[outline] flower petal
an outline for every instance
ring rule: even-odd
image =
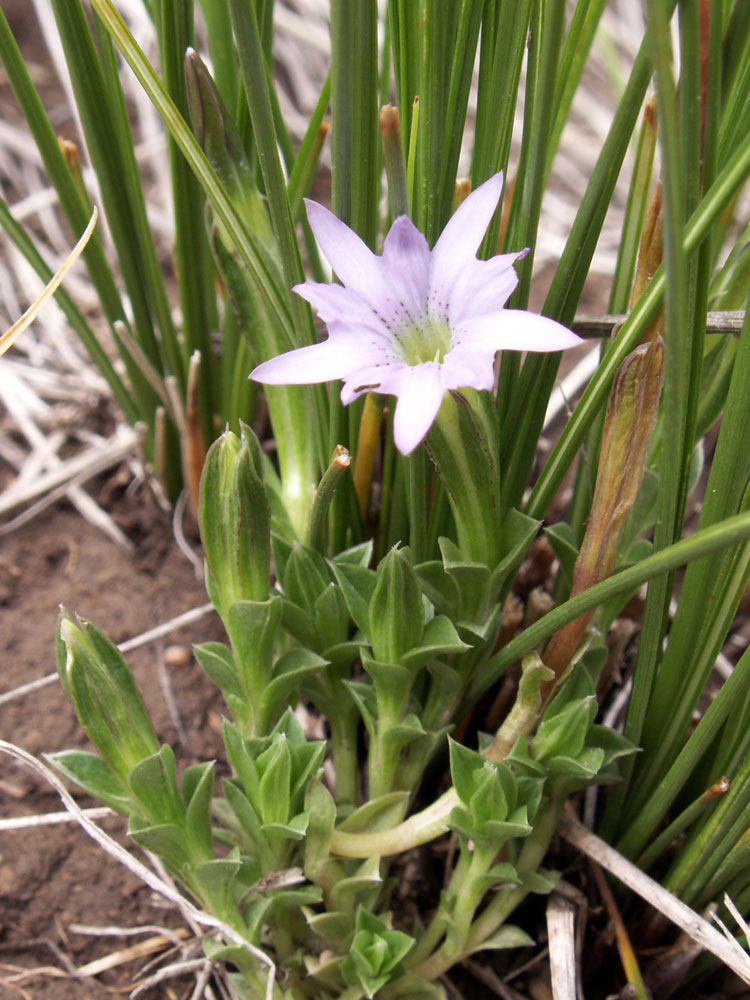
[[[384,264],[382,258],[373,254],[359,236],[325,207],[310,201],[306,201],[308,218],[318,243],[339,280],[369,306],[378,319],[390,327],[396,327],[410,320],[410,315],[404,305],[400,304],[398,296],[394,296],[390,271]]]
[[[486,261],[475,259],[465,265],[460,278],[453,287],[449,305],[450,321],[452,325],[456,326],[466,319],[480,316],[502,309],[518,283],[518,277],[513,266],[514,262],[526,255],[527,250],[517,253],[498,255]]]
[[[327,324],[335,322],[370,329],[385,336],[389,335],[388,328],[365,301],[353,291],[338,284],[306,282],[294,286],[293,290],[312,305],[320,319]]]
[[[325,256],[342,283],[356,292],[371,292],[373,282],[379,281],[378,262],[376,256],[352,229],[325,207],[306,199],[307,216],[317,241]],[[361,295],[367,301],[368,294]]]
[[[393,380],[383,381],[380,392],[390,392],[398,397],[394,417],[394,441],[400,452],[405,455],[410,454],[424,438],[432,425],[438,413],[445,391],[440,364],[430,362],[406,368],[395,374]]]
[[[349,335],[345,334],[331,335],[326,341],[287,352],[260,364],[250,374],[250,378],[261,383],[274,385],[293,384],[308,384],[346,378],[364,366],[376,363],[381,355],[382,349],[364,342],[358,330]]]
[[[452,344],[469,349],[485,350],[484,349],[538,352],[551,352],[570,348],[582,342],[581,338],[557,322],[546,317],[522,310],[504,309],[492,314],[466,320],[454,331]]]
[[[408,216],[399,216],[392,225],[384,241],[382,259],[392,281],[394,293],[401,299],[411,315],[411,320],[418,321],[423,314],[426,295],[430,262],[430,250],[424,235],[416,228]]]
[[[458,389],[469,386],[478,390],[493,390],[495,382],[494,359],[496,352],[490,348],[486,349],[468,349],[459,345],[451,350],[445,357],[443,361],[443,378],[446,389]]]
[[[360,364],[347,378],[341,392],[341,398],[344,405],[348,405],[365,392],[373,391],[387,394],[391,392],[391,388],[383,388],[383,382],[391,383],[394,378],[394,373],[407,366],[400,360],[383,351],[380,359],[367,364]]]
[[[433,249],[430,268],[429,289],[430,312],[434,315],[447,316],[447,308],[452,288],[461,275],[466,263],[475,259],[477,251],[499,202],[503,184],[503,174],[498,173],[482,184],[464,200],[448,222]]]

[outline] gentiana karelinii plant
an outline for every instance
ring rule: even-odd
[[[580,206],[541,316],[526,310],[542,200],[560,133],[605,4],[579,2],[566,26],[565,5],[388,0],[387,78],[379,81],[375,0],[331,0],[332,67],[297,153],[270,85],[272,3],[202,3],[215,64],[233,37],[235,58],[208,71],[189,23],[164,32],[169,4],[157,2],[164,85],[110,0],[92,0],[97,29],[106,29],[135,72],[202,186],[180,204],[182,237],[206,217],[209,249],[182,301],[198,306],[181,332],[173,328],[157,272],[142,289],[127,270],[138,335],[149,333],[153,302],[166,363],[176,363],[197,329],[211,341],[204,317],[222,317],[222,354],[204,349],[200,368],[203,408],[190,416],[206,442],[231,423],[207,451],[198,510],[207,564],[207,588],[226,628],[227,641],[198,644],[195,656],[226,699],[224,737],[231,774],[216,797],[212,765],[194,764],[180,777],[170,747],[160,746],[120,654],[94,628],[63,616],[57,641],[60,676],[101,756],[71,750],[54,758],[63,773],[129,819],[133,840],[159,857],[202,906],[232,929],[233,938],[206,939],[207,956],[229,962],[237,995],[292,1000],[442,998],[445,971],[479,950],[529,946],[529,931],[508,923],[529,893],[548,893],[558,877],[544,866],[561,811],[571,792],[626,777],[611,796],[602,829],[622,850],[651,864],[672,852],[669,887],[703,906],[728,884],[748,912],[746,774],[750,661],[747,653],[693,735],[683,730],[750,575],[747,453],[750,329],[708,343],[705,309],[736,308],[748,265],[741,238],[718,269],[728,210],[750,171],[750,22],[745,3],[680,4],[680,113],[670,69],[669,4],[648,0],[649,28]],[[624,312],[638,273],[630,312],[527,498],[526,489],[561,351],[580,343],[572,319],[655,65],[666,209],[648,213],[651,153],[635,178],[612,311]],[[606,634],[625,601],[646,581],[654,581],[625,737],[595,721],[608,682]],[[450,862],[429,856],[444,878],[439,898],[420,901],[419,920],[406,920],[390,890],[391,857],[447,834],[454,838]],[[544,519],[557,560],[553,610],[515,635],[508,595],[526,597],[517,577]],[[81,221],[84,196],[69,186],[54,139],[0,14],[0,50],[70,219]],[[653,544],[647,535],[661,511],[679,512],[694,483],[702,434],[726,407],[699,532],[678,542],[682,521],[662,518]],[[87,122],[122,124],[91,67],[72,66]],[[332,110],[332,209],[303,199],[326,133],[329,96]],[[477,53],[479,71],[471,183],[457,184],[456,169]],[[665,656],[667,572],[723,550],[688,573]],[[125,315],[95,243],[86,254],[111,321]],[[88,24],[81,0],[53,1],[70,51]],[[382,219],[377,97],[395,89],[401,106],[381,118],[390,216]],[[311,739],[292,710],[303,697],[328,722],[328,740]],[[520,168],[509,150],[523,59],[527,64]],[[662,667],[652,701],[677,692],[668,745],[656,746],[664,712],[648,703],[655,670]],[[260,441],[248,426],[258,384],[265,384],[270,422]],[[149,259],[147,231],[125,248],[126,212],[118,230],[126,261]],[[571,509],[552,496],[581,455]],[[726,772],[734,792],[713,806],[703,793]],[[480,703],[514,664],[504,680],[502,712]],[[125,154],[114,162],[106,190],[119,191]],[[295,223],[304,236],[311,280],[304,281]],[[664,836],[653,839],[667,809],[684,787]],[[654,239],[636,269],[637,230]],[[256,961],[259,946],[275,961],[276,977]],[[17,226],[2,213],[3,224],[32,259]],[[222,310],[213,300],[213,267],[221,274]],[[336,280],[324,284],[319,250],[331,264]],[[310,304],[328,329],[317,344]],[[147,392],[137,410],[148,416],[159,404]],[[643,131],[655,145],[653,108]],[[652,747],[634,764],[633,742]],[[187,93],[176,70],[186,58]]]

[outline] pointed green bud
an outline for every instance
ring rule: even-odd
[[[58,625],[60,655],[64,649],[64,659],[59,655],[58,663],[65,688],[73,701],[82,724],[109,766],[125,784],[131,769],[144,759],[157,752],[159,746],[149,718],[129,669],[116,646],[88,623],[77,624],[63,611]]]
[[[257,439],[249,428],[243,427],[241,439],[228,431],[215,441],[208,452],[201,480],[199,514],[201,533],[209,569],[218,596],[220,613],[225,616],[232,604],[242,600],[264,601],[268,598],[270,586],[270,508],[262,477],[262,460]]]
[[[195,50],[188,48],[184,62],[189,114],[194,134],[238,211],[262,243],[269,248],[272,244],[272,232],[265,204],[255,184],[238,129],[207,68]]]
[[[394,548],[387,554],[378,567],[376,585],[369,604],[370,638],[374,659],[383,663],[398,664],[404,655],[420,644],[424,630],[424,613],[421,590],[415,571],[403,553]]]

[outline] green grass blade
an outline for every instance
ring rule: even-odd
[[[163,371],[164,361],[153,322],[151,303],[166,302],[163,282],[145,215],[145,210],[122,93],[117,76],[111,73],[112,61],[106,51],[101,59],[80,0],[52,0],[52,6],[70,74],[91,160],[97,175],[103,206],[117,251],[118,260],[131,303],[138,340],[152,363]],[[159,318],[166,319],[169,309],[164,307]]]
[[[572,16],[561,56],[553,101],[552,131],[549,140],[545,176],[549,177],[555,155],[559,146],[561,136],[577,89],[600,21],[606,5],[606,0],[578,0]]]
[[[334,213],[356,231],[372,250],[377,245],[380,157],[378,102],[377,4],[373,0],[331,0],[331,103],[332,201]]]
[[[730,555],[693,566],[686,575],[659,678],[649,698],[642,733],[644,762],[639,771],[636,799],[642,801],[651,791],[678,751],[695,705],[707,679],[714,660],[706,656],[701,669],[686,673],[685,664],[694,661],[697,635],[705,641],[721,615],[711,599],[717,600],[726,586]],[[746,319],[740,339],[720,434],[718,439],[699,523],[701,527],[717,523],[740,508],[750,475],[750,456],[746,447],[750,436],[750,327],[750,313],[746,313]],[[720,635],[707,646],[715,652],[724,637]],[[729,597],[734,605],[739,601],[739,593],[729,593]]]
[[[178,279],[182,322],[182,369],[186,370],[186,363],[196,350],[201,354],[200,376],[201,420],[204,441],[207,446],[214,436],[214,411],[219,412],[220,402],[214,381],[213,370],[215,366],[211,335],[217,323],[213,264],[205,230],[205,197],[192,171],[173,139],[169,136],[169,156],[175,225],[175,261]],[[165,88],[184,118],[188,119],[188,111],[184,63],[185,53],[194,41],[192,4],[179,0],[157,0],[153,7]]]
[[[239,216],[188,125],[180,114],[159,80],[146,56],[137,44],[111,0],[93,0],[93,4],[103,23],[128,63],[197,176],[228,236],[247,265],[261,292],[265,297],[274,320],[279,352],[299,345],[298,335],[293,326],[288,289],[283,285],[266,251],[256,241]]]
[[[131,391],[119,377],[96,335],[65,289],[61,287],[54,294],[67,319],[112,390],[114,396],[129,421],[133,423],[145,416],[139,410]],[[53,277],[54,272],[46,263],[33,242],[24,229],[13,216],[4,199],[0,199],[0,226],[31,265],[44,283],[48,284]]]
[[[79,189],[62,153],[57,136],[50,122],[4,14],[0,8],[0,56],[17,100],[29,127],[47,173],[60,201],[61,208],[73,232],[81,233],[85,228],[91,213],[87,200]],[[94,232],[82,255],[109,323],[125,318],[121,300],[98,233]]]
[[[603,222],[651,75],[651,68],[646,39],[636,58],[631,75],[583,198],[544,305],[543,313],[565,324],[572,322]],[[559,365],[559,354],[528,356],[513,391],[514,413],[521,414],[520,419],[503,429],[504,440],[508,442],[503,500],[503,507],[518,507],[527,484],[548,401]],[[548,494],[547,487],[553,481],[545,477],[533,497],[535,517],[543,516],[557,487]],[[565,454],[566,471],[582,443],[582,432],[574,450]],[[556,448],[555,460],[562,456]],[[600,403],[607,397],[604,391]]]
[[[200,0],[200,5],[206,25],[206,34],[213,71],[213,76],[219,91],[227,107],[235,112],[238,107],[240,92],[240,82],[237,70],[233,35],[229,10],[225,0]]]
[[[609,300],[609,311],[614,314],[625,313],[629,307],[640,242],[649,196],[657,135],[654,103],[648,102],[645,107],[643,122],[638,140],[632,177],[626,207],[616,265]]]
[[[599,368],[589,384],[534,487],[524,511],[534,518],[543,517],[563,479],[565,474],[577,455],[589,426],[606,399],[614,375],[624,357],[634,348],[658,309],[664,292],[665,280],[663,269],[658,269],[646,292],[635,306]],[[685,229],[685,253],[691,254],[707,236],[750,172],[750,133],[720,172],[715,181],[688,222]]]

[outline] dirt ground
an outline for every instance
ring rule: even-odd
[[[116,500],[111,513],[135,544],[134,555],[127,555],[63,503],[0,540],[0,695],[54,671],[54,637],[59,604],[90,619],[118,643],[206,602],[205,591],[191,564],[175,545],[170,522],[145,489]],[[76,825],[54,826],[0,832],[0,997],[66,1000],[98,1000],[115,987],[132,985],[135,966],[131,963],[81,982],[64,975],[64,966],[77,967],[146,938],[92,937],[71,931],[71,925],[180,926],[180,915],[157,904],[146,887],[90,840]],[[161,739],[171,743],[184,763],[221,756],[221,700],[190,654],[189,643],[221,637],[221,625],[213,614],[197,623],[131,653],[127,656]],[[65,748],[87,746],[87,740],[58,681],[0,706],[0,737],[38,755]],[[7,756],[0,756],[0,815],[18,817],[61,811],[60,800],[41,778]],[[184,663],[165,667],[165,648],[176,643],[185,647]],[[102,822],[111,835],[123,834],[125,821],[115,816]],[[166,680],[180,719],[170,714],[163,691]]]

